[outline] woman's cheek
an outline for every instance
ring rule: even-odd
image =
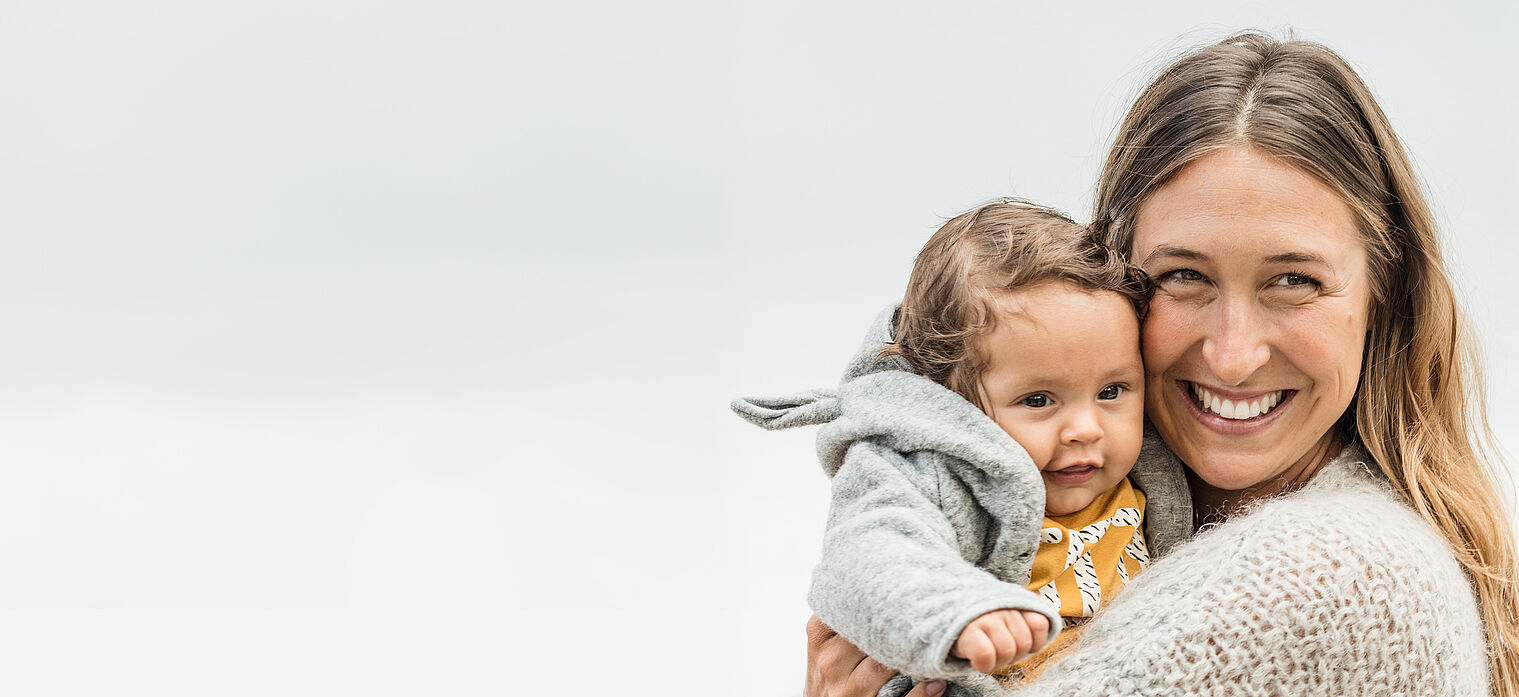
[[[1187,425],[1191,418],[1185,406],[1175,394],[1175,379],[1186,377],[1178,374],[1185,364],[1189,349],[1200,341],[1204,319],[1198,310],[1167,296],[1157,294],[1141,328],[1141,346],[1145,375],[1145,414],[1169,446],[1186,461],[1195,461],[1198,455],[1192,451]]]
[[[1306,314],[1281,323],[1281,337],[1277,349],[1283,359],[1309,377],[1316,389],[1318,398],[1328,400],[1342,410],[1349,407],[1359,382],[1364,355],[1366,330],[1364,316],[1355,312],[1331,312],[1318,315]]]
[[[1166,372],[1174,361],[1196,341],[1195,330],[1199,321],[1176,302],[1157,297],[1151,304],[1142,328],[1141,337],[1141,348],[1146,373],[1155,377]]]

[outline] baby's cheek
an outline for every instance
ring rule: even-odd
[[[1030,429],[1024,438],[1015,438],[1026,450],[1037,467],[1042,470],[1048,466],[1053,458],[1055,444],[1058,440],[1058,434],[1052,428],[1040,427],[1041,428]]]
[[[1124,421],[1121,443],[1122,452],[1119,458],[1126,466],[1131,466],[1137,459],[1142,448],[1143,436],[1143,424],[1144,404],[1142,400],[1135,400],[1132,408]]]

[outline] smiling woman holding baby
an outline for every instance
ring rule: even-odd
[[[1498,498],[1473,347],[1441,257],[1433,220],[1403,148],[1369,91],[1342,58],[1318,44],[1244,34],[1182,57],[1146,87],[1121,126],[1098,186],[1093,230],[1150,277],[1155,289],[1139,333],[1144,359],[1145,413],[1162,441],[1185,466],[1190,498],[1149,491],[1147,520],[1184,513],[1199,533],[1156,561],[1086,626],[1078,645],[1019,694],[1314,694],[1519,695],[1519,593],[1511,524]],[[816,620],[809,624],[808,697],[871,697],[893,674]],[[914,686],[912,696],[939,694],[942,682]]]

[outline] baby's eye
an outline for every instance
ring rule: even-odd
[[[1048,406],[1050,401],[1048,395],[1041,393],[1035,393],[1024,398],[1019,402],[1024,406],[1035,408],[1040,408]]]
[[[1109,385],[1101,389],[1096,397],[1101,400],[1113,400],[1118,398],[1126,388],[1120,385]]]

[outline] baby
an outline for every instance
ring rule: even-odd
[[[1077,224],[1052,210],[1005,200],[956,216],[935,233],[918,256],[903,303],[882,313],[836,391],[816,391],[782,398],[737,400],[732,408],[747,419],[769,429],[821,423],[817,449],[834,488],[822,558],[808,599],[819,618],[874,658],[904,673],[881,692],[900,695],[915,679],[950,679],[950,694],[1000,695],[998,682],[1032,677],[1057,649],[1053,645],[1025,661],[1065,627],[1081,623],[1149,561],[1141,528],[1145,496],[1125,478],[1140,454],[1143,426],[1143,369],[1139,349],[1139,319],[1147,293],[1142,277]]]

